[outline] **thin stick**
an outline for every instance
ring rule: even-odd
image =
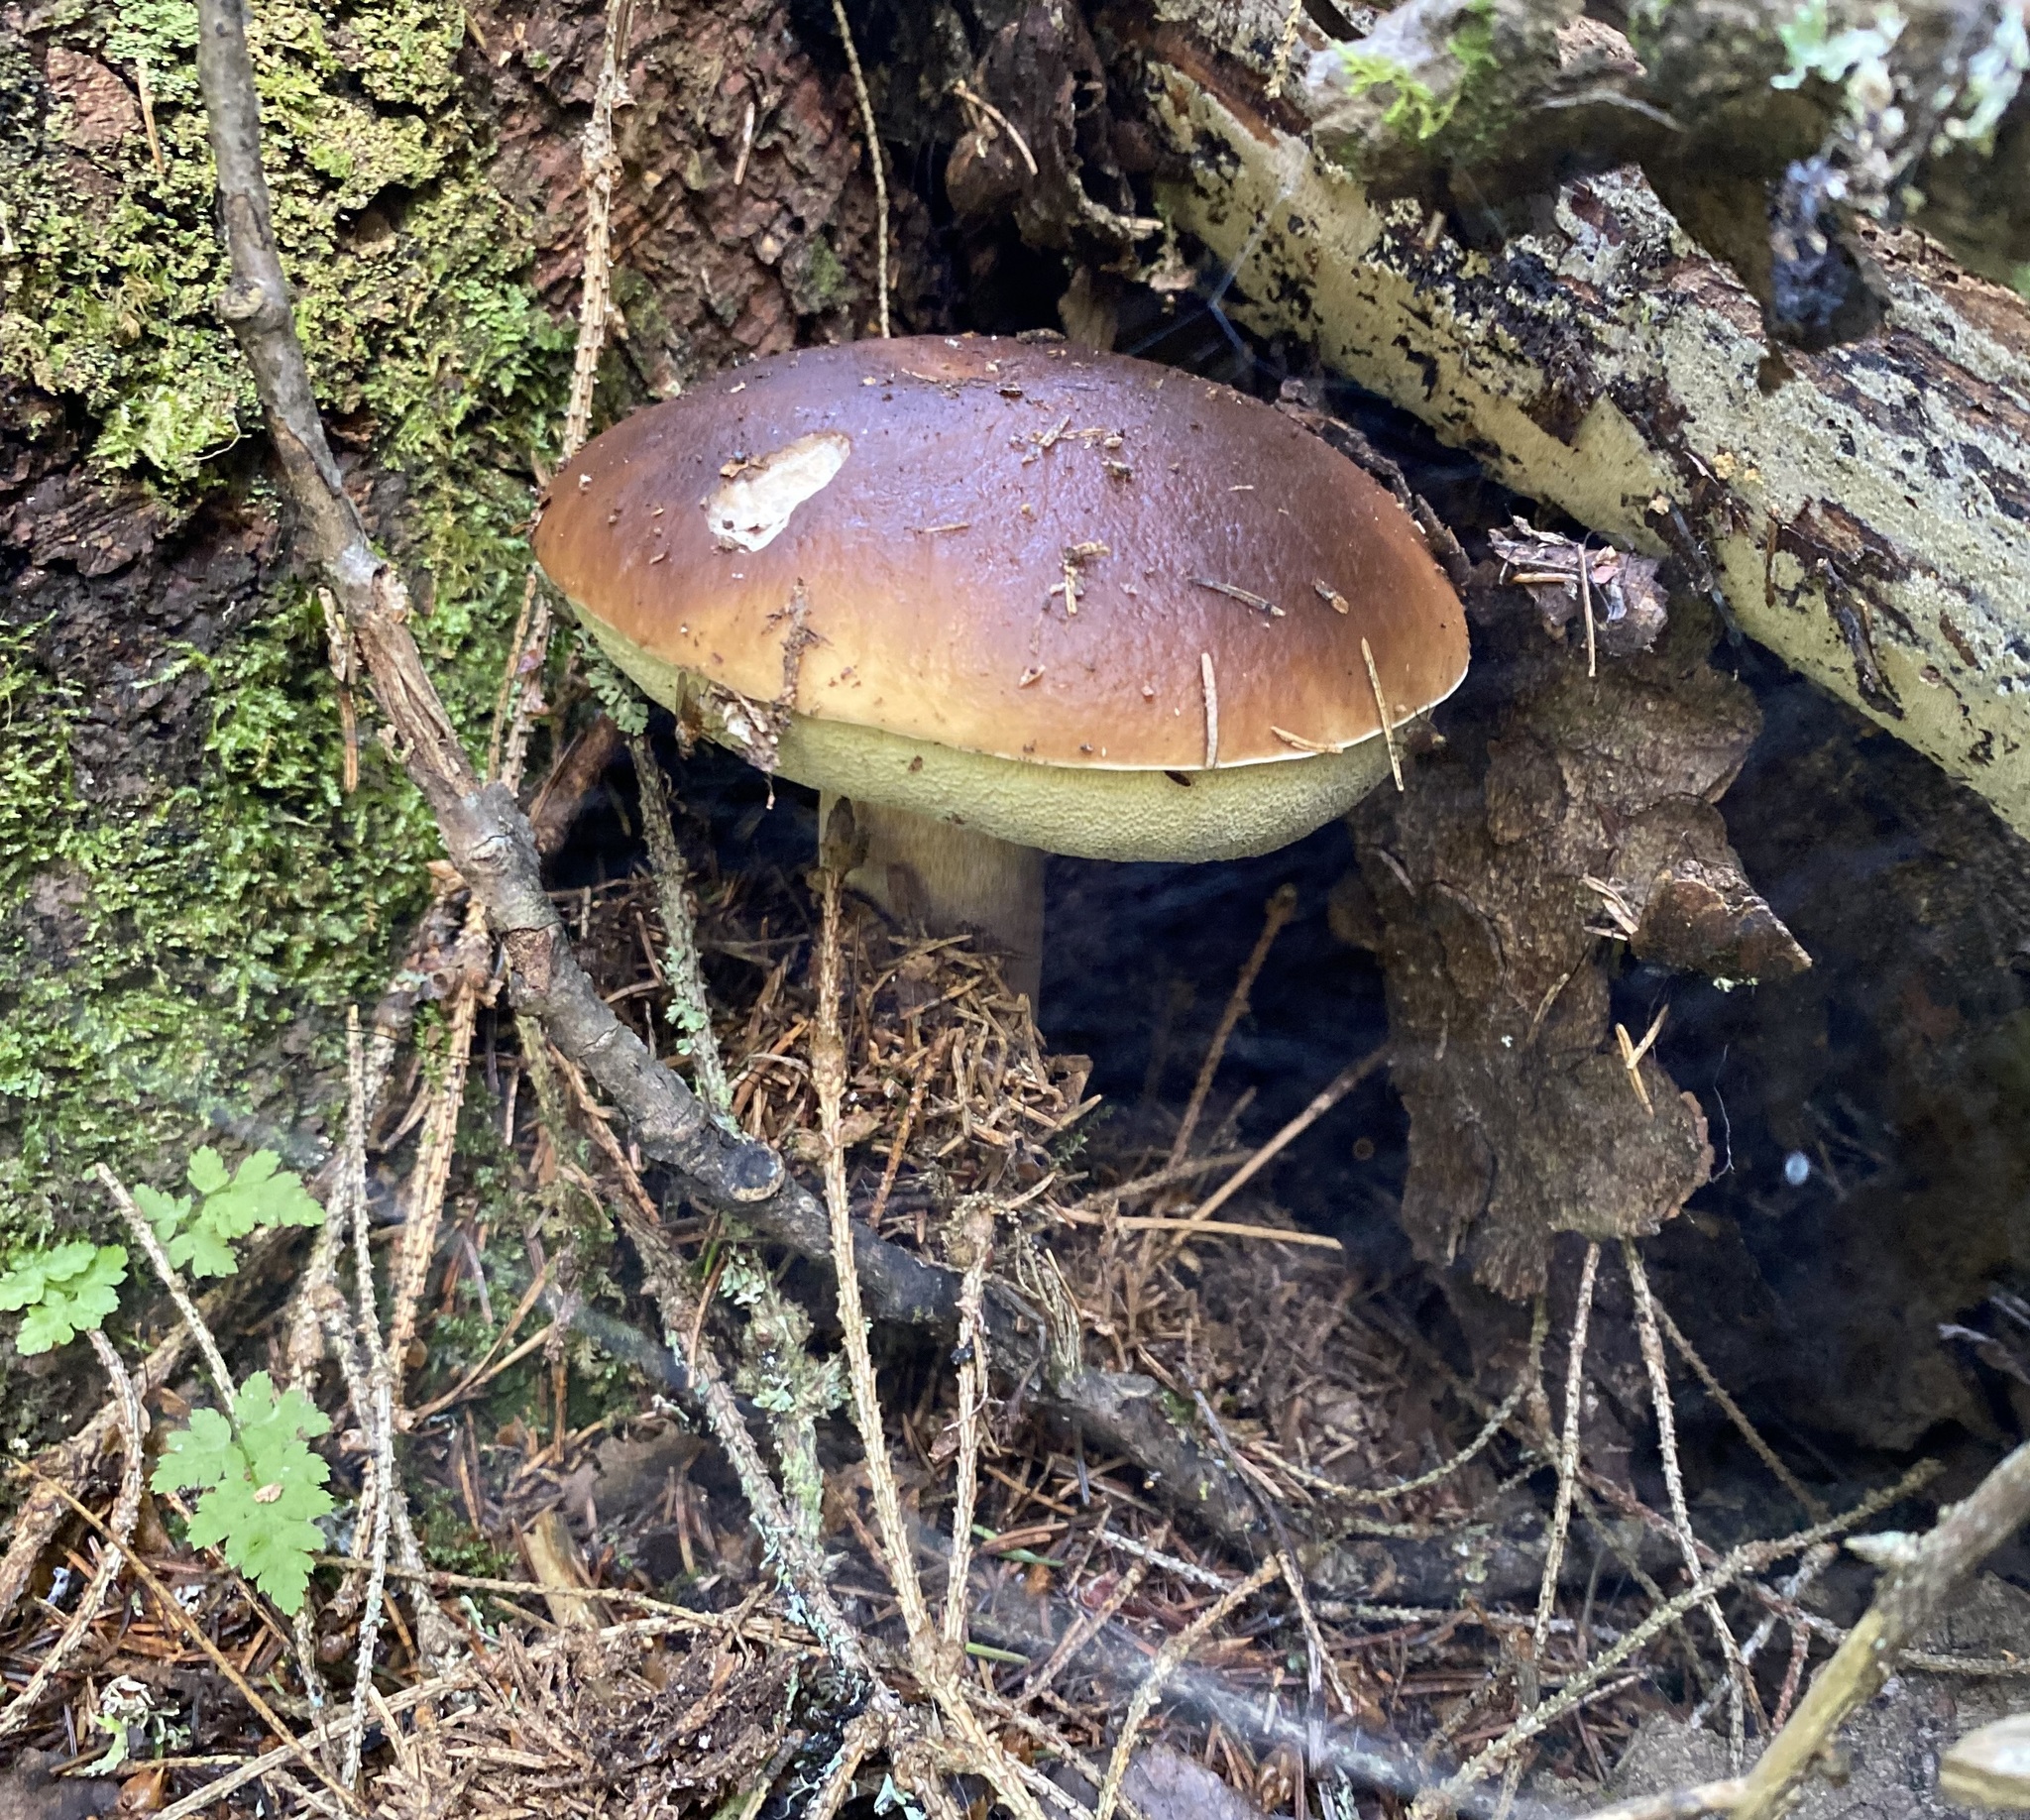
[[[614,110],[625,97],[623,69],[630,36],[632,0],[609,0],[593,110],[580,145],[588,194],[580,303],[572,379],[560,438],[560,459],[568,465],[588,437],[598,370],[611,314],[612,194],[620,164],[612,129]],[[550,602],[532,565],[526,577],[521,611],[511,644],[489,744],[489,774],[501,777],[510,790],[519,790],[534,718],[541,700],[540,678],[546,658],[553,619]]]
[[[993,1206],[980,1197],[957,1216],[954,1249],[963,1254],[963,1274],[959,1302],[959,1325],[957,1393],[959,1429],[952,1547],[949,1561],[943,1631],[948,1649],[961,1651],[966,1641],[968,1610],[967,1587],[980,1447],[980,1416],[989,1394],[987,1335],[981,1309],[985,1281],[992,1250]]]
[[[932,1629],[888,1452],[856,1271],[852,1267],[853,1238],[840,1127],[846,1081],[845,1047],[840,1022],[841,975],[840,877],[834,866],[820,863],[821,926],[817,955],[817,1011],[811,1043],[811,1069],[817,1091],[824,1153],[825,1196],[831,1220],[840,1312],[854,1419],[863,1447],[878,1529],[914,1657],[932,1653]]]
[[[1320,1675],[1328,1679],[1344,1713],[1352,1714],[1358,1711],[1336,1663],[1329,1652],[1307,1595],[1302,1572],[1287,1540],[1278,1550],[1278,1558],[1306,1638],[1308,1662],[1308,1692],[1314,1704],[1318,1699]]]
[[[1236,1166],[1247,1161],[1253,1152],[1237,1151],[1191,1158],[1175,1167],[1168,1166],[1112,1187],[1097,1190],[1064,1210],[1073,1214],[1093,1213],[1152,1194],[1181,1182]]]
[[[1093,1636],[1097,1635],[1139,1589],[1151,1565],[1147,1559],[1136,1559],[1096,1610],[1080,1611],[1044,1663],[1027,1678],[1014,1697],[1016,1705],[1026,1705],[1046,1692],[1063,1669]],[[1158,1533],[1158,1545],[1168,1537],[1168,1524]],[[1218,1590],[1224,1591],[1224,1582],[1220,1582]]]
[[[1072,1225],[1099,1226],[1113,1225],[1118,1230],[1180,1233],[1180,1243],[1193,1236],[1220,1236],[1253,1239],[1318,1249],[1341,1249],[1341,1241],[1331,1235],[1258,1224],[1184,1217],[1143,1215],[1116,1217],[1100,1212],[1072,1208],[1057,1210],[1058,1216]]]
[[[371,1407],[357,1411],[373,1447],[372,1498],[369,1561],[356,1656],[355,1687],[371,1687],[384,1604],[390,1537],[395,1511],[403,1496],[395,1461],[394,1378],[382,1336],[375,1297],[365,1174],[367,1112],[364,1057],[357,1007],[348,1007],[348,1099],[345,1141],[345,1177],[353,1226],[358,1327],[366,1354],[372,1398]],[[356,1700],[342,1758],[341,1778],[348,1786],[358,1786],[364,1746],[365,1708]]]
[[[1771,1604],[1741,1649],[1744,1662],[1752,1664],[1780,1623],[1787,1623],[1792,1633],[1793,1652],[1791,1671],[1786,1674],[1787,1693],[1780,1695],[1771,1726],[1781,1728],[1795,1692],[1794,1681],[1803,1664],[1797,1659],[1798,1649],[1809,1645],[1810,1629],[1798,1619],[1794,1600],[1839,1553],[1830,1543],[1808,1553],[1795,1571],[1775,1589],[1778,1603]],[[1717,1686],[1700,1701],[1689,1722],[1694,1728],[1704,1725],[1721,1693]]]
[[[216,1341],[154,1231],[124,1186],[106,1164],[95,1165],[93,1174],[109,1194],[126,1224],[159,1276],[205,1362],[221,1404],[221,1412],[230,1421],[234,1419],[236,1389]]]
[[[539,584],[538,571],[531,565],[525,574],[522,598],[497,697],[490,735],[486,774],[498,777],[502,771],[503,741],[520,699],[516,688],[524,679],[523,660],[529,649],[532,619],[536,609]],[[338,614],[335,600],[328,611],[328,618]],[[547,632],[547,606],[545,602],[544,627]]]
[[[156,119],[152,79],[145,54],[137,56],[135,67],[137,90],[147,144],[158,180],[168,181],[169,172]]]
[[[1200,668],[1205,734],[1204,770],[1217,769],[1219,745],[1219,720],[1216,676],[1212,658],[1208,652],[1200,652]]]
[[[953,83],[953,91],[962,102],[978,111],[1010,136],[1032,178],[1040,174],[1038,164],[1024,136],[1005,113],[963,82]],[[988,136],[979,135],[982,145]]]
[[[336,601],[327,588],[317,590],[327,629],[329,665],[335,680],[342,738],[341,792],[349,796],[357,791],[359,783],[359,747],[356,704],[353,687],[356,678],[358,655],[354,640]]]
[[[1365,664],[1377,706],[1382,734],[1397,791],[1402,794],[1406,788],[1400,753],[1395,737],[1389,705],[1383,691],[1377,664],[1367,639],[1362,637],[1361,646]]]
[[[956,1029],[947,1028],[919,1056],[911,1088],[868,1217],[868,1225],[878,1231],[914,1126],[920,1116],[929,1082],[941,1069],[946,1052],[956,1034]]]
[[[1273,1556],[1204,1609],[1189,1624],[1166,1644],[1129,1702],[1094,1809],[1095,1820],[1109,1820],[1119,1799],[1121,1784],[1128,1768],[1136,1734],[1161,1695],[1162,1688],[1200,1640],[1243,1602],[1284,1572],[1280,1556]]]
[[[847,1724],[837,1755],[827,1768],[824,1781],[805,1810],[804,1820],[834,1820],[840,1808],[852,1790],[857,1771],[865,1758],[887,1736],[887,1729],[877,1715],[870,1711],[859,1714]]]
[[[1823,1521],[1829,1508],[1805,1487],[1769,1445],[1680,1330],[1666,1306],[1656,1304],[1657,1316],[1663,1331],[1698,1378],[1702,1386],[1729,1419],[1757,1457],[1811,1518]]]
[[[572,381],[562,434],[562,456],[568,463],[588,435],[592,399],[611,307],[611,234],[613,183],[620,165],[612,129],[615,107],[624,94],[623,69],[631,24],[632,0],[608,0],[601,65],[592,111],[582,142],[582,158],[587,185],[587,214],[581,302]]]
[[[1200,1227],[1256,1174],[1372,1074],[1389,1056],[1385,1045],[1349,1065],[1297,1115],[1251,1156],[1248,1162],[1185,1218],[1191,1227]]]
[[[0,1715],[0,1740],[19,1728],[91,1629],[118,1572],[140,1509],[147,1420],[133,1381],[101,1329],[93,1327],[85,1334],[108,1376],[123,1448],[122,1477],[111,1520],[111,1542],[104,1548],[90,1580],[57,1641],[46,1650],[29,1681]]]
[[[880,338],[887,339],[891,333],[889,302],[888,195],[877,123],[856,47],[843,0],[833,0],[833,13],[844,42],[853,87],[861,115],[876,193],[878,323]]]
[[[1690,1519],[1677,1446],[1673,1405],[1663,1347],[1646,1271],[1633,1239],[1623,1239],[1623,1259],[1634,1297],[1639,1346],[1647,1373],[1657,1424],[1661,1460],[1671,1518],[1688,1578],[1696,1579],[1700,1571],[1698,1544]],[[1704,1607],[1730,1672],[1730,1746],[1733,1767],[1740,1770],[1745,1744],[1746,1707],[1750,1694],[1747,1665],[1740,1647],[1716,1598]]]
[[[1477,1436],[1449,1460],[1410,1480],[1387,1486],[1367,1488],[1341,1487],[1312,1473],[1301,1476],[1306,1489],[1321,1492],[1347,1504],[1366,1505],[1383,1503],[1435,1486],[1459,1471],[1483,1450],[1506,1425],[1538,1381],[1541,1354],[1548,1327],[1548,1309],[1546,1300],[1539,1295],[1534,1304],[1531,1330],[1524,1364],[1504,1401],[1490,1414]]]
[[[1588,1243],[1581,1269],[1569,1341],[1562,1427],[1556,1460],[1558,1483],[1531,1640],[1526,1660],[1527,1705],[1535,1706],[1535,1669],[1549,1637],[1577,1479],[1585,1360],[1601,1246],[1597,1240]]]
[[[837,838],[830,826],[821,832],[820,895],[821,921],[817,951],[817,1006],[809,1056],[817,1093],[824,1164],[824,1184],[851,1406],[862,1448],[879,1536],[908,1636],[912,1666],[967,1748],[976,1768],[1021,1820],[1042,1820],[1042,1814],[998,1744],[989,1738],[949,1666],[941,1659],[888,1451],[856,1269],[841,1125],[846,1079],[846,1056],[840,1016],[842,868],[837,861]]]
[[[715,1114],[730,1115],[732,1092],[712,1026],[709,998],[702,973],[688,869],[675,835],[661,766],[645,734],[628,739],[636,769],[644,832],[664,934],[664,966],[672,993],[672,1017],[678,1026],[700,1097]]]
[[[1184,1160],[1222,1058],[1235,1028],[1248,1009],[1250,993],[1280,933],[1295,915],[1298,897],[1295,885],[1285,882],[1266,903],[1264,923],[1253,948],[1240,970],[1210,1042],[1183,1115],[1168,1158],[1168,1167],[1175,1168]]]
[[[1782,1538],[1739,1545],[1693,1585],[1656,1608],[1581,1671],[1568,1677],[1555,1697],[1518,1719],[1517,1723],[1451,1775],[1430,1797],[1438,1807],[1456,1803],[1474,1784],[1504,1764],[1518,1751],[1573,1709],[1632,1656],[1717,1593],[1775,1562],[1843,1534],[1909,1496],[1938,1473],[1936,1463],[1924,1461],[1892,1485],[1870,1494],[1851,1510]]]
[[[299,1744],[285,1744],[257,1757],[237,1763],[233,1768],[163,1810],[156,1820],[187,1820],[204,1813],[249,1782],[261,1778],[299,1754]],[[390,1718],[470,1683],[469,1670],[433,1678],[382,1699],[377,1693],[376,1700],[380,1712]],[[304,1737],[302,1744],[324,1744],[343,1727],[356,1723],[358,1704],[326,1717]]]
[[[1590,559],[1586,546],[1586,539],[1581,540],[1578,561],[1578,581],[1584,623],[1588,677],[1593,680],[1597,675],[1597,654],[1596,631],[1590,577]]]
[[[457,946],[458,971],[453,989],[443,1077],[431,1101],[408,1185],[409,1204],[391,1269],[393,1308],[387,1344],[392,1375],[398,1385],[405,1374],[407,1349],[414,1333],[433,1256],[454,1155],[481,991],[488,974],[491,952],[484,911],[476,900],[470,907]]]
[[[1302,0],[1291,0],[1277,48],[1266,92],[1269,100],[1275,101],[1281,98],[1297,46],[1302,10]]]

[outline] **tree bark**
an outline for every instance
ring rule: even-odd
[[[1223,306],[1252,328],[1306,339],[1327,366],[1380,393],[1482,460],[1497,478],[1629,549],[1675,557],[1737,626],[1973,786],[2019,832],[2030,825],[2030,302],[1969,273],[1919,234],[1861,222],[1855,230],[1879,278],[1882,325],[1864,339],[1809,352],[1775,343],[1743,278],[1686,234],[1641,171],[1630,166],[1570,179],[1545,191],[1529,225],[1484,251],[1468,244],[1456,218],[1412,199],[1385,200],[1315,150],[1315,91],[1268,92],[1284,11],[1274,0],[1175,0],[1155,22],[1105,15],[1099,36],[1113,39],[1116,105],[1133,112],[1170,159],[1157,189],[1163,211],[1232,272]]]

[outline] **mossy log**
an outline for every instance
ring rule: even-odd
[[[1546,184],[1505,237],[1484,245],[1473,223],[1410,195],[1388,200],[1317,149],[1318,112],[1346,98],[1297,83],[1271,98],[1285,12],[1277,0],[1174,0],[1157,22],[1105,15],[1097,35],[1113,42],[1114,105],[1161,145],[1160,208],[1232,270],[1224,307],[1250,327],[1308,340],[1326,364],[1409,409],[1507,483],[1626,548],[1678,558],[1734,625],[1973,786],[2018,831],[2030,831],[2030,301],[1969,272],[1918,232],[1859,219],[1853,228],[1882,308],[1871,332],[1809,351],[1777,341],[1745,279],[1686,231],[1641,171],[1630,165]]]

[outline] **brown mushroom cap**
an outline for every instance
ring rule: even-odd
[[[1207,857],[1269,850],[1336,814],[1387,770],[1365,638],[1395,723],[1445,699],[1466,669],[1464,613],[1407,514],[1368,475],[1289,419],[1228,388],[1133,359],[999,339],[924,337],[805,351],[755,362],[629,418],[587,445],[557,479],[535,540],[539,561],[622,666],[660,700],[697,707],[724,738],[725,693],[782,708],[778,768],[797,780],[953,819],[1027,845],[1111,857]]]

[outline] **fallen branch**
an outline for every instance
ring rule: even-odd
[[[1819,1674],[1783,1729],[1749,1772],[1740,1800],[1731,1808],[1736,1820],[1772,1820],[1787,1805],[1792,1790],[1847,1718],[1879,1691],[1902,1651],[1940,1617],[1980,1562],[2030,1518],[2030,1443],[2009,1453],[1965,1501],[1946,1510],[1935,1527],[1921,1538],[1895,1537],[1891,1563],[1871,1605]]]

